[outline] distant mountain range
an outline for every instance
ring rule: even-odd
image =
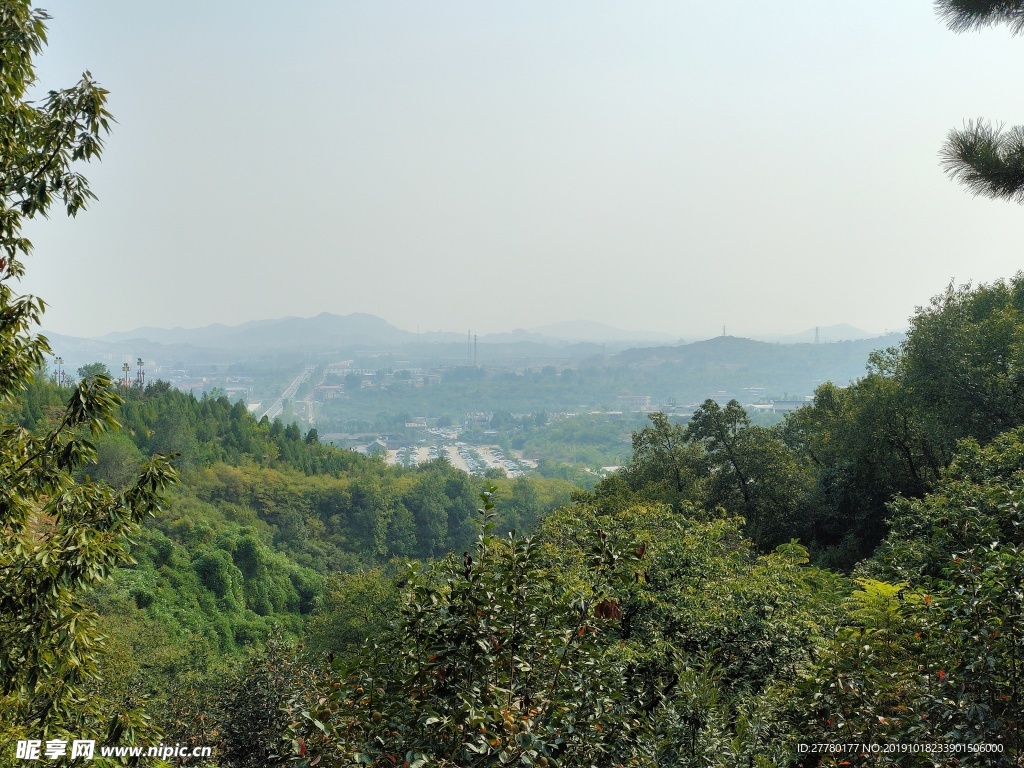
[[[324,312],[312,318],[285,317],[280,319],[252,321],[236,326],[217,324],[192,329],[180,328],[167,329],[148,327],[107,334],[97,340],[112,343],[140,340],[165,344],[177,344],[225,350],[236,349],[269,349],[285,346],[315,347],[322,348],[338,345],[347,346],[362,344],[402,344],[416,338],[416,334],[400,330],[377,316],[361,313],[340,316]]]
[[[139,340],[156,343],[222,349],[270,349],[282,346],[328,348],[333,346],[374,345],[396,345],[414,343],[455,343],[467,341],[465,335],[454,332],[437,332],[415,333],[399,329],[381,318],[370,314],[356,313],[342,316],[324,312],[312,318],[289,317],[273,320],[252,321],[236,326],[216,324],[194,329],[141,327],[128,331],[110,333],[95,339],[100,342],[119,343]],[[674,338],[671,334],[640,331],[628,331],[592,321],[577,321],[542,326],[528,330],[518,329],[510,332],[486,334],[478,337],[478,343],[495,344],[530,342],[545,344],[668,341]]]
[[[367,366],[400,364],[426,367],[475,363],[488,365],[579,364],[648,366],[670,361],[697,360],[705,354],[701,349],[714,350],[713,357],[740,349],[747,360],[749,355],[775,357],[783,353],[778,345],[812,345],[815,340],[814,328],[798,334],[760,336],[760,341],[721,336],[728,344],[687,343],[667,333],[622,329],[592,321],[565,322],[468,338],[466,334],[454,332],[415,333],[398,328],[379,317],[359,312],[344,316],[324,313],[310,318],[291,317],[254,321],[235,326],[218,324],[197,328],[170,328],[142,327],[91,339],[48,333],[55,355],[60,355],[72,369],[88,362],[101,361],[116,371],[126,359],[133,362],[137,356],[170,368],[271,358],[284,362],[312,356],[356,359]],[[846,324],[817,328],[818,346],[834,348],[818,350],[813,356],[825,359],[837,354],[854,356],[862,370],[861,346],[866,350],[898,343],[898,337],[879,338]],[[863,339],[857,350],[836,342]]]
[[[880,336],[881,334],[867,332],[846,324],[838,324],[806,330],[798,333],[786,334],[766,334],[751,336],[757,340],[787,344],[804,343],[826,343],[874,338]]]
[[[676,336],[668,333],[619,329],[609,325],[592,321],[578,320],[550,324],[533,328],[532,333],[569,342],[587,342],[596,343],[619,342],[682,341]]]
[[[141,340],[165,345],[182,345],[224,350],[234,349],[315,348],[322,349],[337,346],[462,342],[467,337],[457,332],[437,332],[415,333],[400,329],[377,316],[364,313],[354,313],[342,316],[325,312],[310,318],[290,317],[246,322],[236,326],[217,324],[196,328],[167,328],[142,327],[127,331],[110,333],[94,339],[99,342],[118,343]],[[621,329],[600,322],[577,320],[478,336],[477,342],[483,344],[531,342],[544,344],[607,343],[625,344],[683,342],[677,336],[663,332]],[[877,335],[841,323],[793,334],[766,334],[753,337],[759,340],[784,343],[829,342],[870,338]]]

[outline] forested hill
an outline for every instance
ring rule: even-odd
[[[817,344],[779,344],[738,337],[726,336],[680,345],[631,348],[607,357],[600,363],[609,368],[620,367],[637,370],[646,370],[655,382],[685,381],[695,390],[705,386],[710,389],[737,389],[752,386],[765,388],[770,395],[793,394],[810,394],[816,384],[825,381],[844,383],[863,377],[867,371],[868,359],[873,352],[899,345],[904,334],[890,334],[875,338]],[[583,364],[598,364],[599,360],[593,358]]]
[[[856,375],[863,375],[866,358],[872,351],[899,345],[905,336],[901,332],[872,338],[816,344],[806,343],[775,343],[734,336],[721,336],[686,344],[640,347],[625,350],[609,357],[608,362],[631,365],[676,362],[692,367],[711,366],[754,368],[773,366],[783,369],[820,365],[839,366],[848,365],[857,367]]]
[[[314,429],[304,434],[294,425],[255,420],[241,403],[232,404],[224,397],[195,398],[158,381],[142,389],[121,390],[124,401],[117,416],[122,428],[94,438],[97,459],[77,472],[81,481],[98,481],[122,491],[135,482],[141,462],[152,453],[172,454],[182,479],[168,492],[163,510],[144,525],[131,549],[136,565],[115,572],[111,581],[92,597],[106,631],[114,638],[115,657],[134,668],[132,679],[153,693],[169,679],[208,681],[244,647],[265,642],[276,630],[296,639],[332,577],[389,566],[406,558],[432,558],[470,547],[481,484],[442,460],[409,469],[386,466],[382,460],[319,444]],[[503,501],[502,529],[530,529],[552,508],[567,503],[571,486],[564,481],[539,479],[499,480]],[[71,392],[38,375],[14,403],[0,410],[0,422],[15,422],[34,433],[44,433],[58,423]]]

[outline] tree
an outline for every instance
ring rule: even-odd
[[[123,433],[105,434],[96,440],[97,459],[95,465],[87,468],[87,474],[93,478],[104,482],[115,488],[123,488],[129,486],[134,480],[143,458],[142,454],[131,439]]]
[[[442,474],[438,472],[423,473],[405,498],[405,505],[412,511],[416,524],[417,554],[428,557],[435,556],[444,552],[447,548],[448,520],[448,499],[445,493],[445,480]]]
[[[715,401],[708,399],[694,412],[685,431],[687,440],[702,443],[711,461],[720,467],[724,477],[717,478],[720,489],[716,501],[732,506],[730,497],[738,493],[743,510],[751,509],[753,505],[752,479],[745,465],[744,456],[740,447],[743,431],[749,428],[750,423],[745,411],[736,400],[731,400],[723,410]]]
[[[511,764],[525,766],[642,765],[644,723],[648,718],[630,689],[614,627],[621,616],[612,592],[631,579],[638,558],[615,548],[603,535],[590,533],[586,555],[591,568],[568,575],[547,566],[544,546],[528,538],[494,536],[490,514],[493,485],[484,494],[483,532],[472,549],[423,569],[413,566],[403,576],[398,619],[380,638],[371,638],[359,656],[335,667],[334,678],[311,713],[305,713],[305,739],[296,739],[301,754],[328,765],[490,766]]]
[[[329,577],[306,629],[306,641],[313,651],[319,653],[352,653],[368,639],[383,636],[398,613],[399,590],[395,585],[396,580],[383,568],[373,568],[350,574],[334,574]]]
[[[924,413],[941,410],[913,393],[904,383],[901,351],[874,357],[870,373],[850,387],[841,388],[829,383],[819,386],[812,404],[788,415],[782,430],[786,443],[812,466],[815,479],[808,505],[812,511],[808,535],[817,560],[841,568],[851,568],[855,562],[870,554],[885,535],[888,504],[895,495],[920,496],[937,476],[940,461],[922,426]]]
[[[973,439],[965,440],[931,492],[919,499],[897,498],[892,504],[892,529],[875,557],[861,568],[886,580],[860,579],[848,611],[851,621],[820,654],[820,664],[809,674],[813,721],[807,735],[835,742],[971,743],[1000,745],[1003,752],[962,756],[960,765],[1017,766],[1024,755],[1024,590],[1021,583],[1024,564],[1024,428],[1017,427],[983,446]]]
[[[975,194],[1024,202],[1024,126],[1016,126],[1008,130],[981,119],[969,122],[962,130],[951,130],[941,152],[942,164],[949,176],[963,184]],[[1024,31],[1024,0],[936,0],[937,13],[953,31],[958,32],[999,24],[1007,24],[1015,35]]]
[[[781,440],[779,431],[751,425],[743,407],[734,399],[723,408],[709,398],[695,411],[685,431],[687,440],[703,445],[710,465],[706,502],[709,507],[720,506],[731,512],[742,514],[747,520],[746,532],[762,549],[771,549],[793,538],[807,539],[808,533],[803,516],[803,509],[812,481],[807,468],[797,455]]]
[[[159,493],[175,476],[166,458],[154,457],[131,486],[117,491],[102,483],[75,481],[75,472],[97,458],[91,439],[118,425],[113,416],[120,401],[108,377],[100,375],[83,380],[70,394],[59,423],[37,435],[15,424],[0,425],[0,742],[9,743],[9,737],[40,738],[105,731],[108,743],[130,738],[143,721],[124,711],[113,714],[101,699],[86,696],[87,687],[96,676],[102,642],[83,597],[88,588],[104,580],[116,567],[131,562],[127,546],[141,519],[157,509]],[[98,157],[110,117],[104,106],[106,94],[87,73],[75,87],[50,92],[41,105],[24,100],[36,80],[32,59],[44,45],[46,12],[32,9],[26,0],[9,0],[0,5],[0,405],[12,402],[38,372],[49,349],[45,338],[31,334],[45,307],[41,299],[17,294],[11,286],[25,273],[21,258],[29,254],[32,243],[21,235],[24,222],[47,213],[58,200],[73,217],[93,196],[84,177],[76,170],[78,162]]]
[[[703,498],[703,487],[707,470],[707,460],[700,446],[689,441],[682,426],[672,423],[664,413],[658,412],[648,415],[651,425],[632,433],[633,456],[619,474],[623,482],[643,500],[668,504],[677,512],[685,502],[700,502]],[[615,492],[617,484],[615,477],[600,483],[594,493],[608,500],[617,497],[629,503],[629,498]]]
[[[79,379],[84,379],[90,376],[100,375],[104,375],[109,378],[111,375],[109,368],[104,364],[100,362],[96,362],[92,363],[89,363],[78,368],[77,371]]]
[[[515,531],[530,531],[535,529],[542,513],[542,506],[536,489],[533,483],[525,477],[519,477],[513,482],[511,496],[508,503],[508,512],[506,516],[508,520],[507,527]]]
[[[955,451],[957,440],[970,435],[984,442],[1024,422],[1024,381],[1020,374],[1024,351],[1024,273],[1019,273],[1007,281],[1001,280],[977,286],[950,286],[926,307],[919,309],[911,320],[911,329],[902,347],[897,374],[902,377],[913,401],[925,404],[928,412],[924,425],[936,453],[947,463]]]
[[[219,764],[233,768],[262,768],[269,765],[281,765],[286,762],[281,758],[292,746],[286,739],[288,724],[310,708],[315,700],[313,693],[314,669],[299,658],[297,649],[288,646],[277,636],[269,638],[265,648],[252,653],[244,665],[235,671],[214,701],[203,703],[222,708],[223,731],[215,736],[221,742],[218,751]],[[185,738],[195,738],[190,732]]]

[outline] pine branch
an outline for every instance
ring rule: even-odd
[[[961,183],[976,195],[1013,200],[1024,204],[1024,126],[1017,126],[1007,130],[979,119],[968,123],[963,130],[951,130],[940,153],[942,167],[952,179]]]
[[[1009,26],[1013,34],[1021,34],[1024,30],[1024,0],[935,0],[936,15],[953,31],[958,33],[1003,23]]]

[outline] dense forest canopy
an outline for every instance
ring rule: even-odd
[[[631,455],[622,470],[587,490],[535,475],[484,486],[440,459],[410,469],[320,444],[315,432],[253,416],[223,396],[193,397],[161,383],[117,388],[102,365],[85,366],[73,388],[45,375],[46,340],[34,334],[43,303],[14,291],[30,248],[22,224],[60,202],[74,215],[92,197],[77,163],[98,157],[109,121],[104,92],[89,77],[35,105],[24,100],[45,35],[45,14],[17,1],[0,4],[0,659],[0,767],[55,752],[82,738],[110,747],[169,743],[213,747],[212,757],[177,764],[220,766],[723,766],[1020,766],[1024,760],[1024,462],[1024,273],[983,286],[952,286],[915,314],[903,344],[871,356],[866,375],[847,387],[822,383],[811,403],[772,427],[753,423],[738,402],[706,401],[684,425],[657,413],[632,434]],[[958,13],[1013,22],[1019,3],[951,3]],[[126,763],[100,753],[97,765]]]
[[[134,724],[117,738],[141,743],[140,725],[166,739],[215,744],[218,765],[265,765],[283,756],[302,763],[386,765],[397,755],[421,765],[591,765],[613,760],[633,765],[839,764],[798,749],[813,742],[986,744],[1003,751],[960,754],[958,765],[1010,765],[1021,748],[1019,687],[1022,632],[1020,484],[1024,471],[1016,364],[1024,305],[1024,274],[1005,282],[950,289],[916,314],[905,343],[872,358],[867,375],[847,389],[822,384],[811,403],[771,429],[752,424],[738,404],[705,403],[685,425],[655,413],[633,436],[632,456],[621,471],[586,491],[538,477],[502,480],[485,495],[482,518],[475,481],[442,460],[407,469],[322,444],[293,425],[257,420],[224,397],[195,398],[158,383],[122,391],[110,414],[122,428],[90,438],[95,451],[66,473],[67,487],[101,487],[114,497],[131,491],[138,465],[161,450],[174,454],[182,480],[165,494],[164,509],[132,533],[131,557],[88,592],[76,587],[76,610],[97,644],[87,689],[92,721],[75,712],[75,727],[99,727],[102,712]],[[53,434],[80,392],[103,382],[87,376],[75,391],[36,373],[4,407],[4,421],[25,436]],[[46,714],[47,734],[71,729],[56,710]],[[11,715],[12,736],[31,736],[33,722]],[[919,754],[891,764],[954,764]]]

